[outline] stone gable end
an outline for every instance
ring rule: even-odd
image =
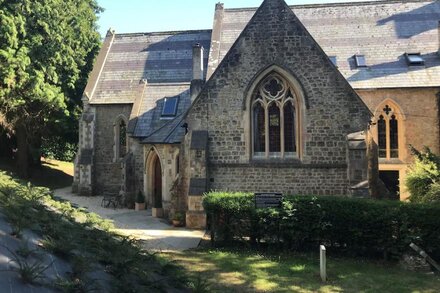
[[[283,0],[266,0],[258,10],[213,75],[189,112],[187,119],[193,129],[207,129],[210,135],[210,162],[223,163],[247,163],[249,159],[248,140],[249,122],[246,116],[246,102],[250,86],[262,71],[274,65],[285,70],[300,83],[305,98],[304,141],[304,149],[303,162],[317,163],[346,164],[346,134],[367,129],[371,115],[369,110],[306,30]]]
[[[209,134],[209,142],[206,160],[208,165],[207,180],[209,184],[208,189],[227,190],[266,191],[276,190],[290,194],[347,194],[349,183],[347,177],[347,135],[351,133],[366,130],[371,116],[370,111],[331,62],[283,0],[265,0],[211,77],[189,111],[186,118],[190,131],[199,130],[207,130]],[[303,93],[300,141],[302,152],[298,160],[294,161],[255,160],[252,156],[250,102],[252,91],[261,76],[271,71],[271,68],[288,79],[294,80],[299,89]]]

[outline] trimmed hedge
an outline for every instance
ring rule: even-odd
[[[212,241],[217,244],[228,243],[239,240],[256,244],[277,244],[279,248],[287,250],[300,250],[315,249],[320,243],[349,255],[397,257],[408,251],[409,244],[413,242],[421,246],[435,259],[440,259],[440,205],[426,204],[418,204],[390,201],[384,201],[338,197],[289,196],[284,198],[280,209],[255,209],[253,193],[234,193],[212,192],[204,196],[203,204],[208,216],[211,229]]]

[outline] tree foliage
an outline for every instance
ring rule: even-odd
[[[413,147],[410,148],[415,157],[415,161],[408,172],[406,182],[406,186],[410,194],[410,201],[415,202],[440,202],[440,156],[434,154],[427,146],[422,153]]]
[[[97,15],[102,11],[95,0],[0,0],[0,113],[9,129],[17,135],[17,142],[22,165],[20,169],[25,168],[23,159],[26,159],[29,145],[41,146],[41,139],[57,132],[62,134],[66,130],[75,129],[76,124],[75,119],[79,112],[80,97],[85,85],[88,73],[91,69],[92,62],[99,48],[100,40],[97,30]]]

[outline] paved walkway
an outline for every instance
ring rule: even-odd
[[[204,235],[205,231],[195,230],[191,230],[184,228],[177,228],[170,225],[163,219],[153,218],[151,215],[151,210],[137,211],[124,208],[112,209],[114,208],[105,208],[101,207],[102,196],[88,197],[78,196],[71,193],[71,187],[67,188],[54,190],[55,195],[99,215],[104,218],[112,220],[117,230],[125,235],[133,236],[143,241],[144,248],[155,251],[180,251],[197,247],[200,241]]]

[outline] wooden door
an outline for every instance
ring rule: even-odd
[[[156,158],[154,165],[154,207],[157,208],[162,208],[162,172],[159,158]]]

